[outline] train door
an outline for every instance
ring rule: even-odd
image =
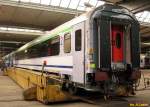
[[[112,32],[111,36],[112,44],[111,42],[112,48],[112,61],[115,62],[123,62],[123,43],[124,45],[123,40],[124,36],[123,38],[124,34],[123,36],[123,26],[119,25],[112,25],[111,30],[112,31],[111,34]]]
[[[84,22],[80,22],[82,23],[76,24],[73,28],[73,37],[72,42],[73,44],[72,43],[73,48],[72,46],[73,52],[73,78],[72,78],[74,82],[80,83],[84,83]]]

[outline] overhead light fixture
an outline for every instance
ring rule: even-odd
[[[11,27],[5,26],[7,27],[3,26],[0,26],[0,30],[5,31],[11,31],[24,32],[28,32],[39,33],[43,33],[43,31],[42,30],[34,29],[30,28],[32,29],[28,28],[16,27]]]
[[[140,44],[146,45],[150,45],[150,43],[142,43]]]

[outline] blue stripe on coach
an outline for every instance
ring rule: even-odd
[[[63,68],[73,68],[73,66],[69,66],[59,65],[47,65],[44,67],[50,67]],[[17,64],[20,65],[33,66],[43,66],[41,65],[29,64]],[[15,65],[17,65],[16,63]]]

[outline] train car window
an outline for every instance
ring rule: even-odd
[[[52,48],[48,47],[47,52],[47,56],[51,56],[51,49]]]
[[[20,51],[18,54],[18,59],[20,60],[25,58],[25,52],[24,51]]]
[[[70,33],[66,33],[64,36],[64,52],[66,53],[70,53],[71,51],[71,34]]]
[[[116,33],[116,46],[117,48],[121,48],[121,34],[120,33]]]
[[[40,56],[39,53],[42,52],[38,50],[42,48],[39,47],[39,45],[35,45],[36,46],[32,46],[30,49],[29,47],[29,57],[31,58],[35,58]]]
[[[27,49],[23,51],[25,52],[23,53],[24,55],[23,54],[23,59],[28,59],[29,57],[29,50]]]
[[[49,40],[48,53],[49,57],[50,56],[58,55],[60,51],[60,39],[58,35],[57,37],[55,37]]]
[[[48,46],[47,42],[41,42],[43,43],[39,44],[38,49],[39,52],[37,53],[41,53],[37,56],[41,57],[43,57],[47,56],[47,50]]]
[[[15,59],[18,60],[19,60],[19,53],[20,52],[16,53],[16,55]]]
[[[81,29],[77,30],[75,32],[75,49],[76,51],[80,51],[81,49],[81,40],[82,34],[81,33]]]

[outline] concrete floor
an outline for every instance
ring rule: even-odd
[[[104,102],[103,100],[99,100],[99,105],[87,104],[89,103],[81,102],[81,101],[61,103],[58,104],[58,103],[50,105],[44,105],[41,103],[37,101],[24,101],[23,98],[22,94],[23,90],[13,81],[8,77],[6,76],[2,76],[2,74],[0,71],[0,107],[121,107],[127,107],[129,102],[140,102],[142,102],[150,104],[150,90],[138,91],[137,90],[137,95],[133,97],[131,97],[125,98],[129,101],[128,103],[127,101],[108,101]]]

